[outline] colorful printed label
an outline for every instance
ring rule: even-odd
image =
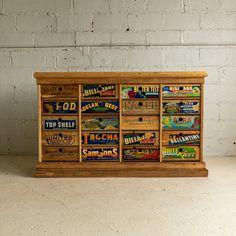
[[[77,134],[73,134],[55,133],[51,133],[50,131],[50,134],[43,134],[43,143],[44,145],[53,146],[65,146],[78,145],[78,136]]]
[[[84,113],[118,113],[119,111],[119,102],[117,101],[113,101],[115,102],[82,102],[81,107],[81,112]]]
[[[118,161],[119,159],[119,155],[118,148],[83,148],[82,151],[82,159],[85,161],[112,161]]]
[[[163,129],[173,129],[188,130],[186,129],[195,130],[199,130],[200,126],[200,120],[199,116],[163,116],[162,119],[162,125]]]
[[[163,112],[167,114],[172,114],[177,113],[181,114],[181,113],[185,114],[198,113],[199,111],[199,102],[197,101],[183,101],[177,102],[173,101],[169,101],[167,102],[163,102]]]
[[[83,96],[84,98],[95,97],[116,97],[116,89],[115,85],[111,85],[113,84],[109,85],[84,85],[83,88]]]
[[[170,85],[168,86],[163,86],[162,91],[163,89],[163,97],[195,97],[199,97],[200,95],[200,86],[196,86],[188,85],[190,86],[180,85]]]
[[[114,145],[119,144],[119,134],[117,133],[83,133],[82,136],[82,144],[86,144],[84,145],[90,144],[94,145],[95,144],[100,145],[98,144]]]
[[[77,129],[76,124],[76,120],[64,120],[58,121],[60,120],[55,120],[45,119],[44,124],[44,129],[47,130],[75,130]]]
[[[114,117],[108,118],[105,117],[101,118],[83,118],[82,121],[82,130],[117,130],[119,126],[119,122],[118,117]]]
[[[43,113],[58,114],[74,114],[78,113],[78,102],[66,102],[60,101],[56,102],[52,101],[43,101]]]
[[[195,159],[197,158],[197,154],[196,147],[163,147],[162,150],[163,158],[176,159]]]
[[[123,144],[126,145],[157,145],[157,141],[158,139],[157,134],[159,133],[151,132],[147,132],[143,133],[136,133],[124,134],[123,137]]]
[[[123,149],[123,160],[132,160],[136,161],[149,160],[157,160],[159,157],[159,150],[157,149],[142,149],[136,148],[134,149]]]
[[[123,116],[122,119],[122,126],[123,130],[159,130],[159,117],[157,116],[144,116],[140,117],[136,116]]]
[[[122,97],[123,99],[136,98],[158,98],[159,96],[159,86],[139,85],[141,86],[122,86]]]
[[[200,142],[200,134],[180,134],[182,135],[178,134],[170,134],[169,137],[169,145],[173,145],[188,144],[199,144]]]
[[[78,97],[79,92],[78,90],[78,86],[76,85],[55,85],[57,86],[51,85],[41,85],[42,95],[54,96],[58,97],[62,97],[69,96]]]

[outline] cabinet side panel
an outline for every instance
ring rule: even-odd
[[[41,163],[42,161],[42,130],[41,113],[41,85],[37,85],[37,89],[38,105],[38,162]]]
[[[201,105],[200,110],[201,110],[200,119],[200,162],[203,162],[203,144],[204,146],[203,141],[204,143],[203,138],[205,137],[203,137],[204,117],[204,84],[201,84],[201,103],[200,107]]]

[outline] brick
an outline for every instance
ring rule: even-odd
[[[206,103],[204,107],[204,120],[219,120],[220,116],[220,108],[219,104],[215,103]]]
[[[145,44],[146,41],[145,34],[144,32],[113,32],[111,36],[111,40],[112,44],[121,45],[132,45],[141,44]]]
[[[168,30],[182,30],[199,29],[199,15],[194,13],[193,14],[181,13],[167,13],[165,14],[164,15],[164,20],[163,29]]]
[[[76,45],[106,45],[110,44],[110,33],[94,32],[77,32],[76,35]]]
[[[219,9],[220,3],[219,5],[219,0],[197,0],[199,1],[193,0],[184,0],[184,9],[187,11],[195,12],[200,11],[198,12],[214,10]]]
[[[232,85],[236,85],[236,68],[234,67],[226,67],[221,69],[220,79],[220,83],[223,84]]]
[[[182,10],[182,0],[174,0],[176,1],[170,0],[164,0],[166,1],[158,0],[148,0],[147,3],[147,11],[150,12],[157,12],[180,11]]]
[[[197,49],[193,48],[164,48],[165,61],[165,65],[168,67],[175,66],[198,66],[199,64],[199,53]]]
[[[228,102],[220,103],[220,119],[223,120],[232,120],[236,121],[236,115],[235,117],[236,111],[236,107],[234,102],[230,102],[230,101]]]
[[[17,30],[20,32],[56,32],[56,18],[45,15],[26,16],[23,16],[21,15],[17,17]]]
[[[108,15],[99,14],[95,14],[94,17],[94,30],[97,31],[108,31],[121,30],[125,31],[127,27],[127,23],[126,16],[122,14]]]
[[[137,67],[141,69],[141,68],[145,68],[162,66],[163,57],[162,56],[162,51],[161,49],[151,48],[139,48],[137,49],[133,48],[135,49],[130,49],[130,51],[128,53],[128,66],[129,68],[133,68]]]
[[[235,141],[236,143],[236,137],[231,137],[233,138],[223,138],[219,140],[219,145],[220,149],[219,152],[221,156],[228,156],[232,157],[233,156],[234,158],[236,150],[236,146]],[[233,166],[232,168],[234,168]]]
[[[137,14],[135,15],[128,15],[128,19],[129,25],[131,30],[135,31],[140,30],[153,30],[162,29],[163,25],[163,21],[162,16],[161,14]]]
[[[212,13],[206,13],[201,15],[201,28],[204,29],[225,29],[223,30],[230,29],[235,29],[235,15],[233,14],[221,12],[216,12]]]
[[[220,124],[219,120],[204,120],[204,138],[220,137],[220,129],[219,122]]]
[[[235,53],[233,49],[227,48],[202,48],[204,49],[200,49],[200,65],[203,66],[223,66],[227,65],[231,66],[235,64]]]
[[[236,2],[231,0],[220,0],[220,8],[225,10],[234,11],[236,10]]]
[[[76,67],[85,67],[90,65],[90,58],[87,56],[83,56],[81,52],[82,51],[76,50],[65,50],[56,53],[57,62],[57,66],[61,68]]]
[[[114,49],[105,48],[103,49],[94,49],[92,52],[92,65],[95,67],[99,67],[104,68],[109,67],[114,68],[125,67],[126,65],[126,51],[124,50],[113,48]]]
[[[67,32],[86,31],[91,31],[92,29],[92,18],[91,14],[84,14],[80,13],[79,15],[72,15],[66,14],[68,15],[63,15],[57,16],[57,32]]]
[[[145,0],[124,0],[126,1],[122,1],[122,11],[128,13],[136,13],[145,12],[146,5]]]
[[[221,103],[222,102],[236,102],[236,92],[235,94],[236,89],[236,85],[232,85],[231,83],[231,85],[221,84],[220,87],[220,92],[219,94]]]
[[[181,32],[179,31],[156,31],[154,32],[147,32],[146,34],[147,40],[147,44],[177,44],[181,43]]]
[[[0,49],[0,68],[10,67],[11,65],[10,53],[7,51],[3,50],[1,51]],[[1,81],[0,79],[0,83],[1,85]]]
[[[209,104],[215,103],[219,103],[221,98],[220,97],[220,85],[218,85],[206,84],[204,88],[204,95],[205,93],[204,99],[206,104],[211,103]]]
[[[0,101],[5,103],[5,106],[7,106],[7,103],[12,101],[13,99],[13,87],[10,85],[0,85]]]
[[[37,121],[35,120],[26,120],[24,123],[24,137],[27,138],[37,138]]]
[[[3,33],[0,33],[0,46],[9,47],[16,47],[29,46],[33,46],[33,34],[29,33],[14,33],[7,32]]]
[[[107,13],[109,12],[108,1],[106,0],[95,0],[97,1],[91,0],[85,0],[87,1],[81,0],[78,0],[74,1],[74,11],[80,13]]]
[[[236,43],[236,31],[234,30],[226,30],[228,31],[224,30],[219,31],[221,32],[221,42],[226,44],[227,43]]]
[[[15,85],[13,88],[13,101],[16,103],[26,103],[30,104],[34,103],[37,99],[36,91],[36,87],[31,85],[27,85],[21,84],[23,85]],[[25,104],[26,106],[28,105],[26,104]]]
[[[35,37],[34,44],[36,46],[49,46],[47,47],[54,46],[61,46],[63,47],[72,45],[76,44],[74,42],[74,38],[73,34],[65,33],[35,33]]]
[[[15,28],[16,20],[14,16],[12,16],[0,15],[0,32],[15,32]],[[1,7],[1,2],[0,5]]]
[[[55,1],[53,0],[12,0],[8,1],[4,1],[4,13],[13,12],[13,13],[18,12],[54,12],[58,13],[61,12],[63,13],[72,11],[71,10],[71,1],[69,0],[57,0],[55,4]]]
[[[219,142],[220,142],[220,141],[219,137],[213,137],[209,138],[204,138],[204,154],[208,156],[218,156],[222,155],[223,151],[223,150]]]
[[[219,131],[219,136],[221,139],[230,138],[234,138],[235,140],[236,136],[235,128],[236,126],[236,121],[228,120],[227,122],[223,120],[219,122],[218,121]]]
[[[14,52],[12,52],[12,66],[15,67],[44,67],[45,65],[45,56],[40,52],[32,49],[30,50],[22,50]]]

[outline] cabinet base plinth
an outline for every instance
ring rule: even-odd
[[[170,162],[155,163],[151,162],[147,163],[142,162],[136,163],[126,163],[102,162],[98,163],[92,162],[84,162],[80,163],[72,162],[43,162],[37,164],[36,169],[34,173],[34,177],[208,177],[208,171],[204,162],[186,162],[182,163]]]

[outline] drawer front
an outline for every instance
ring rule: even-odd
[[[118,145],[119,143],[119,134],[117,133],[82,133],[82,144],[89,145]]]
[[[122,98],[125,99],[139,99],[154,98],[158,98],[159,96],[159,86],[153,85],[134,85],[136,86],[130,85],[126,85],[128,86],[122,86]]]
[[[163,147],[162,150],[162,157],[164,161],[184,161],[199,160],[199,147],[195,146],[182,146],[180,147]]]
[[[163,129],[171,129],[188,130],[199,130],[200,128],[200,117],[198,116],[163,116],[162,119],[162,125]]]
[[[42,97],[46,97],[51,98],[49,97],[56,98],[64,98],[68,97],[71,98],[75,98],[79,97],[79,89],[78,85],[42,85],[41,88],[41,93]]]
[[[82,117],[82,125],[81,123],[82,130],[118,130],[119,124],[119,122],[118,117],[99,117],[95,118],[87,117]]]
[[[200,132],[198,131],[163,131],[163,145],[169,145],[173,146],[174,145],[186,145],[184,144],[199,145],[200,143]]]
[[[162,89],[163,93],[163,97],[200,97],[200,86],[198,85],[166,85],[165,87],[164,85]]]
[[[122,106],[123,114],[159,114],[159,100],[137,100],[130,99],[128,100],[123,100],[122,102]]]
[[[82,102],[81,107],[81,112],[84,113],[118,113],[119,111],[119,102],[117,101],[96,102],[92,101],[94,102],[88,101],[90,102]]]
[[[163,113],[166,114],[199,114],[200,108],[200,101],[196,100],[192,101],[186,100],[168,100],[163,102]]]
[[[78,117],[76,116],[63,116],[65,117],[59,116],[43,116],[42,119],[42,129],[48,131],[73,131],[78,130]]]
[[[74,101],[42,101],[42,106],[43,114],[47,115],[54,114],[77,114],[78,112],[78,102]]]
[[[125,130],[159,130],[159,117],[157,116],[123,116],[122,119],[122,129]]]
[[[83,98],[104,98],[109,97],[113,98],[117,97],[117,89],[116,85],[112,84],[108,85],[83,85]]]
[[[42,160],[45,161],[78,161],[79,159],[79,147],[43,147],[42,152]]]
[[[43,132],[42,135],[42,145],[45,146],[78,146],[78,133],[76,132]]]
[[[151,161],[158,160],[159,158],[159,150],[157,149],[147,149],[141,148],[143,149],[138,148],[134,148],[132,149],[123,149],[123,160],[126,161]]]
[[[123,136],[123,145],[127,145],[131,146],[136,145],[148,145],[152,146],[155,145],[159,145],[159,132],[138,132],[132,133],[128,132],[130,133],[124,133]]]
[[[83,148],[82,151],[82,160],[85,161],[118,161],[119,159],[119,153],[118,148]]]

